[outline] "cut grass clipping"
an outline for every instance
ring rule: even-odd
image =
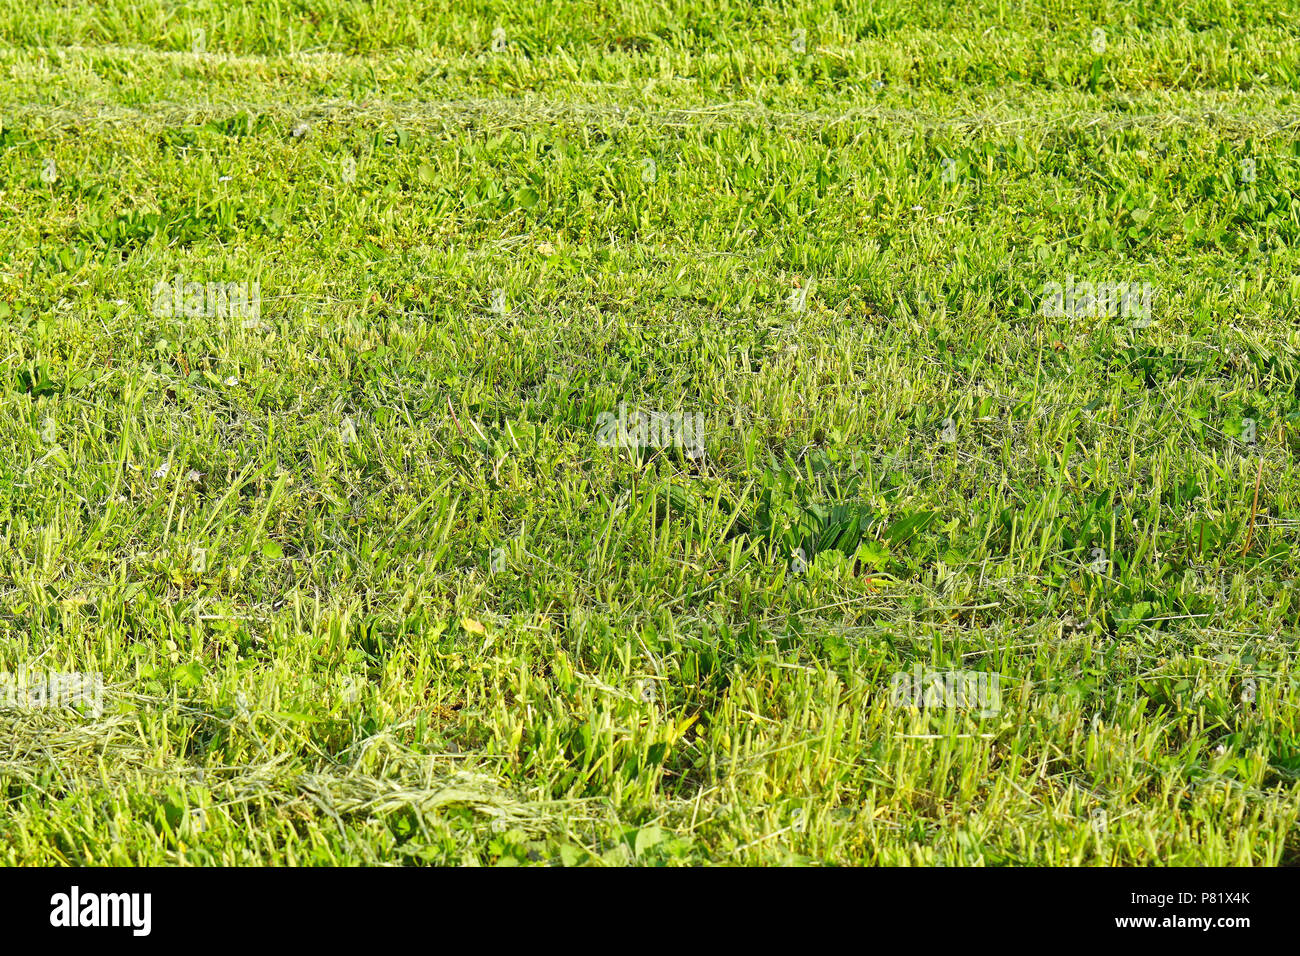
[[[401,3],[112,1],[94,5],[9,5],[0,16],[0,220],[0,862],[11,864],[1279,864],[1300,862],[1296,653],[1300,420],[1300,130],[1295,123],[1299,21],[1287,4],[1194,0],[1112,3],[620,4]]]

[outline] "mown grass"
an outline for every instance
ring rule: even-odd
[[[1290,4],[899,4],[504,4],[154,3],[10,7],[0,32],[0,671],[103,672],[104,712],[0,710],[6,863],[378,863],[1281,864],[1300,854],[1295,598],[1300,391],[1295,10]],[[706,453],[601,446],[598,416],[626,407],[704,415]],[[916,667],[999,675],[997,712],[891,704],[891,679]],[[1151,284],[1151,320],[1042,313],[1043,286],[1072,277]],[[259,283],[259,317],[155,315],[154,283],[179,274],[192,281]]]

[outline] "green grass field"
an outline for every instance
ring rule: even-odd
[[[0,862],[11,864],[637,864],[1271,865],[1300,863],[1300,726],[1297,660],[1300,499],[1300,9],[1292,2],[814,2],[494,2],[112,0],[0,7],[0,541]],[[102,675],[102,707],[40,699],[33,685],[70,674]],[[1085,298],[1082,284],[1123,286],[1122,304]],[[659,415],[645,436],[606,426]]]

